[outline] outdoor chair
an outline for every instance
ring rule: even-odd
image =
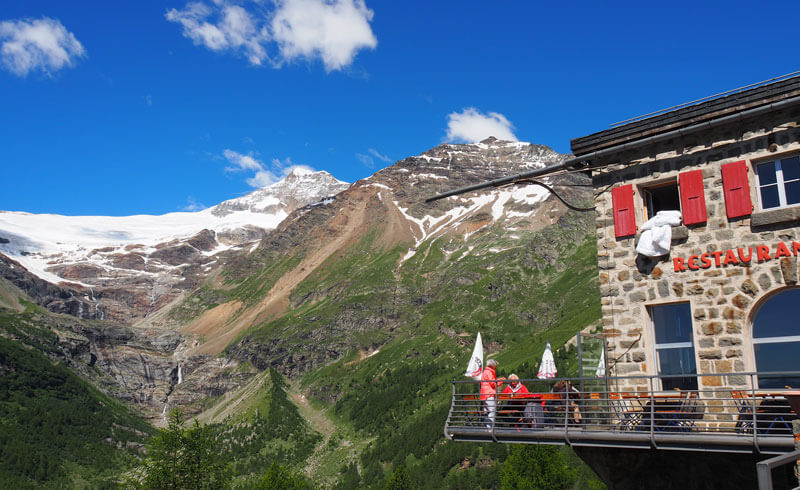
[[[637,430],[642,420],[642,412],[639,407],[635,406],[636,402],[632,399],[627,399],[620,393],[609,393],[608,398],[609,404],[618,422],[618,427],[623,430]]]
[[[748,434],[752,433],[753,427],[753,403],[746,397],[746,393],[741,390],[732,390],[730,393],[738,413],[738,416],[736,426],[736,432]]]
[[[667,423],[656,425],[655,429],[659,431],[670,431],[674,430],[681,431],[697,431],[698,429],[694,421],[698,407],[698,395],[696,391],[682,391],[680,395],[680,399],[675,409],[659,410],[655,413]]]

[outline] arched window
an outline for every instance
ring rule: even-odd
[[[770,297],[760,306],[753,320],[753,345],[759,384],[759,388],[782,388],[789,386],[800,389],[800,375],[769,375],[760,373],[796,371],[800,371],[800,288],[793,288],[784,290]]]

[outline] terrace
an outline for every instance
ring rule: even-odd
[[[451,407],[444,429],[446,438],[459,441],[553,444],[580,446],[772,454],[782,454],[794,450],[792,423],[800,409],[800,392],[790,388],[765,390],[756,388],[768,379],[775,383],[799,378],[800,373],[739,373],[696,374],[698,390],[660,390],[670,376],[642,376],[595,378],[567,378],[579,392],[552,393],[551,389],[556,380],[520,380],[532,393],[516,397],[500,394],[496,419],[492,422],[486,417],[479,395],[479,381],[454,381]],[[630,391],[617,390],[618,386],[637,387]]]

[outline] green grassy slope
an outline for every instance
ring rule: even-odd
[[[281,375],[274,370],[269,370],[269,378],[251,404],[246,410],[220,424],[214,425],[221,445],[220,456],[231,465],[239,483],[244,485],[264,474],[272,463],[298,467],[309,457],[320,438],[298,413],[298,409],[288,399],[286,393],[287,386]]]
[[[349,356],[306,375],[302,381],[306,390],[331,407],[334,413],[372,441],[359,460],[359,468],[342,466],[340,479],[349,486],[381,487],[398,465],[405,465],[416,485],[425,488],[498,487],[500,462],[504,461],[510,448],[502,445],[454,443],[446,441],[441,433],[449,405],[450,381],[461,377],[478,330],[497,353],[503,376],[515,371],[522,376],[533,376],[547,339],[557,348],[600,317],[594,237],[578,234],[577,242],[562,230],[550,230],[531,237],[521,246],[481,255],[481,249],[503,249],[495,237],[486,237],[486,244],[474,243],[471,253],[457,261],[446,259],[448,244],[438,240],[424,244],[401,269],[400,287],[406,297],[395,305],[394,312],[400,319],[389,344],[382,346],[379,352],[361,361],[355,349]],[[597,483],[592,473],[573,456],[570,461],[581,470],[575,489]],[[566,349],[561,364],[563,374],[575,374],[576,364],[567,361]]]
[[[320,438],[312,452],[307,448],[281,461],[298,469],[310,455],[308,472],[319,485],[336,481],[344,488],[381,488],[399,466],[406,468],[415,484],[425,488],[499,487],[501,466],[511,450],[504,445],[451,443],[441,434],[449,405],[452,379],[461,379],[476,334],[481,331],[488,353],[501,361],[501,373],[533,376],[547,340],[557,349],[600,317],[595,238],[591,232],[592,215],[568,212],[555,224],[537,232],[518,231],[512,234],[499,225],[469,236],[445,236],[423,242],[409,260],[401,261],[409,249],[402,245],[387,249],[378,245],[383,230],[377,225],[361,234],[361,240],[327,259],[291,292],[289,310],[281,317],[254,326],[229,345],[226,354],[250,362],[261,370],[273,367],[292,375],[303,374],[300,388],[314,409],[324,414],[335,427]],[[224,296],[248,304],[265,292],[259,281],[272,284],[275,273],[299,261],[291,255],[252,257],[253,276],[229,277]],[[562,348],[559,358],[561,374],[577,374],[572,352]],[[575,488],[596,484],[592,473],[570,456],[580,475]],[[251,430],[252,425],[228,420],[230,434]],[[250,446],[236,457],[256,462],[251,455],[262,450]],[[240,471],[254,475],[261,463],[241,463]],[[357,448],[357,457],[341,445]],[[283,446],[288,455],[293,446]],[[205,292],[206,297],[223,294]]]

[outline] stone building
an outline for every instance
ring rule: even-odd
[[[541,405],[550,418],[539,422],[473,423],[471,418],[483,410],[467,383],[456,381],[444,435],[452,440],[569,445],[613,489],[795,488],[798,480],[787,465],[800,457],[800,419],[800,292],[798,262],[800,251],[800,76],[787,76],[629,120],[603,131],[570,141],[574,157],[560,164],[442,194],[431,200],[491,186],[531,182],[536,178],[566,171],[591,174],[595,195],[597,247],[603,326],[605,377],[578,378],[583,392],[575,395],[584,419],[577,423],[558,400],[548,412],[553,395],[543,386],[533,396],[545,400]]]
[[[602,321],[608,344],[609,368],[612,376],[658,375],[659,389],[750,388],[751,379],[756,388],[800,387],[800,376],[769,376],[767,372],[800,370],[800,293],[797,256],[800,251],[800,78],[793,77],[626,123],[570,142],[575,156],[589,166],[596,194],[598,262],[602,297]],[[680,210],[682,222],[671,228],[671,247],[666,255],[651,257],[636,253],[643,224],[662,210]],[[758,372],[758,376],[695,376],[695,374]],[[619,389],[644,390],[635,379],[628,378]]]

